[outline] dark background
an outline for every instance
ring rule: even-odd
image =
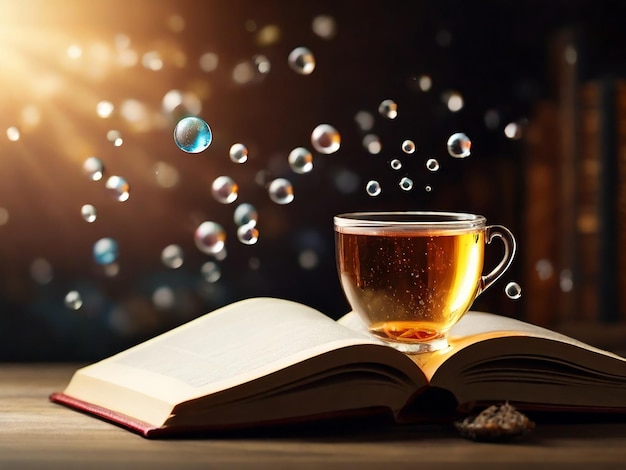
[[[0,360],[90,360],[100,358],[234,300],[257,295],[277,296],[304,302],[336,318],[348,310],[335,271],[332,216],[340,212],[369,209],[441,209],[483,213],[489,222],[507,225],[517,234],[521,254],[531,241],[522,230],[524,207],[524,138],[507,138],[502,130],[513,121],[522,129],[532,120],[535,103],[559,95],[550,44],[566,30],[579,38],[577,51],[581,78],[625,73],[624,2],[580,1],[302,1],[42,1],[0,2],[0,206],[9,217],[0,227]],[[162,112],[162,97],[172,89],[194,93],[202,103],[200,114],[212,128],[215,140],[205,152],[194,156],[178,150],[171,135],[178,115]],[[295,175],[287,164],[287,153],[296,146],[310,147],[310,132],[322,121],[335,125],[342,137],[341,149],[334,155],[315,155],[313,172]],[[218,282],[207,282],[199,272],[203,263],[214,259],[198,251],[193,242],[193,230],[203,220],[215,220],[227,229],[227,258],[216,261],[222,273]],[[515,302],[504,295],[504,284],[525,278],[518,260],[504,278],[477,300],[475,307],[523,318],[523,297]],[[107,176],[122,175],[131,185],[130,200],[120,203],[82,173],[82,162],[93,154],[104,161]],[[251,202],[259,210],[259,243],[249,246],[237,242],[232,214],[239,202]],[[92,246],[101,237],[114,237],[120,245],[117,275],[111,275],[93,261]],[[219,175],[230,175],[239,185],[239,199],[229,206],[212,199],[209,184]],[[270,200],[263,182],[279,176],[293,181],[295,202],[281,207]],[[271,70],[243,84],[233,81],[233,68],[261,54],[271,63]],[[316,70],[309,76],[296,74],[287,64],[288,53],[297,46],[307,46],[316,56]],[[472,138],[472,157],[453,160],[446,152],[447,137],[461,131]],[[170,243],[180,244],[186,258],[176,271],[162,265],[160,251]],[[176,186],[161,188],[154,175],[157,161],[179,172]],[[319,37],[310,26],[317,15],[329,15],[337,26],[332,38]],[[239,166],[228,159],[228,150],[235,141],[245,143],[250,153],[248,162]],[[390,121],[377,113],[378,103],[391,98],[398,104],[399,118]],[[128,99],[145,111],[138,123],[127,120],[119,110]],[[371,156],[361,143],[366,132],[380,136],[382,153]],[[202,71],[198,58],[207,51],[217,54],[220,62],[214,71]],[[376,120],[371,131],[360,130],[354,118],[358,111],[369,111]],[[143,55],[153,50],[162,57],[163,67],[153,71],[141,64]],[[450,92],[460,93],[465,104],[459,112],[450,112],[443,97]],[[97,207],[98,219],[91,225],[80,218],[80,207],[87,202]],[[95,113],[98,101],[107,100],[117,106],[112,117],[104,120]],[[77,289],[84,303],[78,311],[65,307],[64,296]],[[372,178],[381,182],[384,191],[376,199],[365,194],[365,183]],[[138,56],[136,65],[121,66],[117,56],[129,48]],[[105,137],[110,128],[122,132],[124,144],[115,148]],[[399,148],[405,138],[416,141],[416,153],[404,156]],[[259,40],[268,25],[280,34],[270,45]],[[170,305],[155,304],[153,297],[158,289],[172,296]],[[438,173],[428,173],[423,163],[433,156],[442,165]],[[398,188],[400,176],[410,176],[416,184],[411,192]],[[12,142],[3,132],[13,125],[20,130],[20,139]],[[418,85],[420,75],[432,78],[432,89],[423,92]],[[404,162],[400,172],[388,167],[394,157]],[[73,60],[66,51],[75,44],[82,54]],[[302,253],[316,261],[302,266]]]

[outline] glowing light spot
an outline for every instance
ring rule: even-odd
[[[112,102],[105,100],[101,100],[103,101],[98,102],[96,106],[96,110],[97,114],[100,118],[108,118],[112,115],[115,108]]]
[[[164,248],[161,253],[161,260],[163,264],[167,267],[171,269],[176,269],[180,268],[183,264],[184,260],[184,254],[182,248],[178,245],[174,244],[170,244]]]
[[[362,143],[364,147],[370,154],[375,155],[379,154],[382,150],[382,144],[378,136],[374,134],[368,134],[363,137]]]
[[[89,204],[86,204],[81,207],[81,215],[84,220],[89,223],[93,223],[96,219],[97,217],[97,213],[96,209],[93,205]]]
[[[201,70],[205,72],[212,72],[216,70],[219,64],[219,58],[217,54],[212,52],[206,52],[201,55],[199,61],[199,65]]]
[[[80,293],[76,289],[68,292],[65,296],[64,301],[66,307],[72,310],[78,310],[82,307],[83,303]]]
[[[21,134],[18,128],[13,126],[12,126],[7,129],[6,133],[8,140],[14,142],[19,140],[20,138],[20,134]]]
[[[384,117],[391,120],[397,118],[398,114],[398,108],[397,103],[390,99],[387,99],[382,101],[379,105],[378,110],[379,114]]]
[[[324,39],[329,40],[333,38],[336,34],[337,25],[335,20],[333,17],[326,15],[319,15],[313,18],[312,25],[312,29],[315,34],[320,37]]]
[[[130,196],[130,186],[127,181],[123,178],[119,176],[113,175],[108,178],[105,184],[106,189],[110,192],[115,199],[120,202],[124,202],[128,200]]]
[[[102,265],[107,265],[115,262],[119,254],[119,247],[117,241],[112,238],[108,237],[99,239],[93,246],[93,256],[96,263]]]
[[[419,78],[418,83],[419,81],[419,87],[421,91],[425,92],[429,91],[432,87],[432,80],[430,76],[426,75],[421,75]]]
[[[93,156],[86,159],[83,164],[83,172],[93,181],[98,181],[102,179],[104,172],[104,166],[102,162],[99,158]]]

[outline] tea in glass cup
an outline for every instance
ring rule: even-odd
[[[448,346],[447,335],[450,329],[470,308],[477,296],[495,282],[510,266],[516,250],[516,241],[508,229],[499,225],[486,226],[486,218],[480,215],[450,212],[365,212],[342,214],[334,217],[337,268],[343,290],[351,307],[366,324],[371,334],[406,353],[418,353],[439,350]],[[495,238],[500,238],[504,246],[504,254],[498,265],[489,274],[483,275],[485,246]]]

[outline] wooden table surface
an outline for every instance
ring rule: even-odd
[[[540,423],[534,431],[523,440],[508,444],[478,443],[460,438],[451,427],[437,426],[379,430],[359,429],[352,433],[334,433],[330,435],[235,436],[209,439],[148,440],[108,423],[47,401],[49,393],[63,389],[77,365],[0,364],[0,469],[57,468],[160,469],[227,467],[244,468],[385,468],[408,468],[431,467],[435,464],[457,463],[464,466],[475,463],[553,466],[558,463],[593,464],[593,468],[626,465],[626,422],[573,424],[559,423]]]

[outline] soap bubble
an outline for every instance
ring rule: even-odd
[[[436,159],[432,158],[431,158],[427,160],[426,165],[427,169],[432,172],[435,172],[439,170],[439,163]]]
[[[470,156],[471,142],[467,135],[463,133],[455,133],[448,138],[447,145],[448,153],[455,158],[465,158]]]
[[[252,245],[257,243],[259,236],[259,232],[256,226],[256,222],[251,222],[246,224],[239,226],[237,230],[237,236],[239,241],[244,244],[248,245]]]
[[[111,264],[115,262],[118,256],[119,252],[119,248],[118,244],[116,240],[112,238],[106,237],[107,238],[102,238],[95,242],[93,246],[93,255],[96,262],[101,265],[107,265]]]
[[[184,260],[184,256],[182,248],[178,245],[174,244],[170,244],[163,249],[161,253],[161,260],[164,265],[169,268],[173,269],[177,269],[182,266]]]
[[[411,154],[415,152],[415,143],[411,140],[404,140],[401,147],[404,153],[409,154]]]
[[[402,164],[400,160],[398,159],[393,159],[392,161],[391,159],[390,165],[393,170],[398,170],[402,168]]]
[[[406,177],[404,177],[400,180],[399,184],[400,188],[404,190],[405,191],[410,191],[413,187],[413,182],[410,178]]]
[[[83,164],[83,170],[86,175],[93,181],[98,181],[102,179],[104,171],[104,167],[102,162],[98,157],[93,156],[86,159]]]
[[[212,261],[206,261],[201,267],[201,273],[203,277],[206,281],[210,283],[214,283],[218,281],[221,277],[221,270],[219,266],[216,262]]]
[[[295,198],[292,185],[290,181],[284,178],[276,178],[269,184],[268,189],[268,193],[272,201],[278,204],[283,205],[291,203]]]
[[[72,290],[67,293],[64,300],[66,307],[72,310],[78,310],[82,307],[83,303],[80,293],[76,290]]]
[[[256,209],[252,204],[246,203],[242,203],[235,209],[233,217],[235,223],[238,227],[243,225],[252,224],[253,226],[257,224],[258,218],[258,213]]]
[[[303,75],[307,75],[311,74],[314,70],[316,65],[315,57],[309,49],[305,47],[297,47],[291,51],[288,57],[288,63],[291,68],[298,73]]]
[[[378,108],[379,113],[384,117],[390,119],[394,119],[398,116],[397,104],[393,100],[387,99],[388,100],[383,100],[380,104]]]
[[[194,240],[197,247],[201,252],[208,254],[216,254],[222,251],[225,247],[226,233],[221,225],[212,221],[204,221],[196,229],[194,235]]]
[[[290,166],[292,170],[296,173],[302,174],[310,172],[313,168],[313,156],[309,150],[303,147],[295,147],[290,153],[288,157],[288,161]]]
[[[320,124],[312,131],[311,138],[311,142],[316,151],[323,154],[331,154],[335,152],[340,148],[341,142],[341,137],[338,131],[332,126],[328,124]]]
[[[107,179],[105,186],[110,193],[120,202],[124,202],[128,200],[130,195],[130,187],[124,178],[117,176],[113,175]]]
[[[380,184],[378,181],[374,180],[370,180],[366,185],[366,191],[368,195],[373,196],[377,196],[381,193],[382,189]]]
[[[521,296],[521,289],[520,285],[516,282],[509,282],[505,287],[505,292],[507,296],[511,299],[516,300],[520,298]]]
[[[236,143],[231,146],[229,151],[229,155],[231,160],[236,163],[245,163],[248,158],[248,150],[246,146],[240,143]]]
[[[189,116],[180,120],[175,127],[174,132],[174,139],[177,146],[182,150],[189,153],[198,153],[204,151],[212,143],[212,132],[208,124],[201,118],[193,116]]]
[[[95,221],[97,217],[97,214],[96,209],[93,205],[89,204],[86,204],[81,207],[81,214],[83,219],[89,223],[91,223]]]
[[[238,195],[238,186],[233,179],[227,176],[219,176],[213,181],[212,186],[212,193],[214,198],[219,202],[225,204],[229,204],[233,202],[237,199]]]

